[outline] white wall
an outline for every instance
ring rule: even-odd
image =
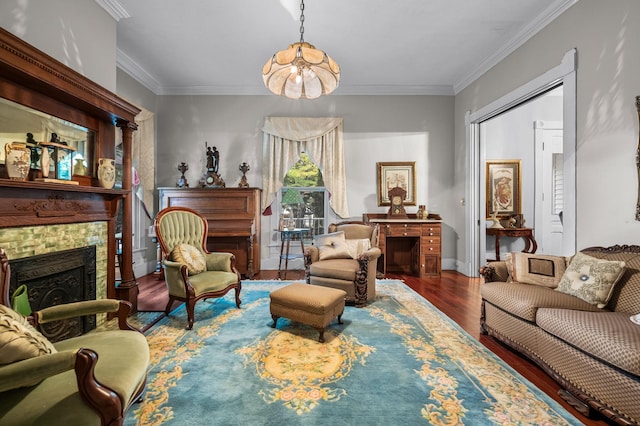
[[[640,3],[636,0],[619,0],[603,2],[599,0],[580,0],[552,23],[480,78],[455,96],[455,147],[456,194],[464,194],[467,171],[464,116],[467,111],[476,111],[559,64],[567,51],[576,47],[578,58],[577,83],[577,248],[595,245],[631,244],[640,242],[640,223],[634,220],[638,183],[635,161],[635,151],[638,140],[638,121],[634,97],[640,94],[640,58],[635,41],[640,39],[640,27],[636,24],[640,16]],[[467,239],[464,228],[467,218],[465,209],[458,209],[452,225],[463,235],[456,257],[467,261],[464,249]]]
[[[196,186],[205,168],[205,141],[218,148],[221,154],[220,174],[228,186],[237,186],[241,176],[237,166],[245,161],[252,167],[246,178],[252,187],[262,187],[262,127],[265,116],[340,116],[344,118],[345,155],[347,164],[347,194],[351,218],[360,219],[365,212],[386,212],[386,208],[377,206],[376,179],[376,162],[401,161],[415,161],[417,176],[417,200],[430,210],[441,214],[443,218],[443,262],[445,267],[454,268],[457,239],[456,231],[451,227],[449,218],[457,201],[452,197],[453,177],[453,102],[452,96],[330,96],[310,101],[293,101],[280,97],[270,96],[158,96],[158,141],[157,160],[158,186],[174,186],[179,174],[176,166],[183,161],[190,165],[186,176],[191,186]],[[263,218],[262,230],[263,265],[277,264],[266,260],[274,254],[268,244],[274,244],[272,227],[269,218]],[[414,212],[418,207],[409,207],[409,211]]]
[[[1,0],[0,5],[0,26],[107,89],[114,92],[116,87],[116,22],[107,12],[94,1],[80,0]]]

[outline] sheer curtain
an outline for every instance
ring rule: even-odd
[[[147,216],[152,219],[152,213],[148,208],[153,206],[154,192],[154,175],[155,171],[154,164],[154,114],[141,107],[142,111],[136,116],[135,121],[138,126],[137,131],[133,132],[132,156],[133,174],[133,188],[138,199],[142,201]]]
[[[330,206],[337,215],[342,218],[349,218],[346,190],[346,178],[343,139],[343,119],[334,117],[320,118],[276,117],[266,117],[263,129],[264,134],[263,141],[263,181],[262,204],[265,210],[265,214],[271,214],[270,206],[276,198],[277,192],[282,188],[284,177],[291,167],[299,160],[301,152],[305,152],[321,171],[324,179],[325,186],[330,195]]]

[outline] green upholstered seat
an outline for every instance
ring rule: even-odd
[[[94,331],[84,335],[53,343],[55,351],[0,366],[0,425],[121,425],[128,408],[140,397],[144,389],[149,359],[149,348],[144,335],[130,327],[125,320],[132,308],[128,302],[113,300],[98,300],[54,306],[35,313],[33,319],[36,325],[78,316],[117,311],[121,330]],[[10,313],[10,317],[15,318],[15,313]]]
[[[235,256],[230,253],[210,253],[206,247],[206,240],[208,233],[208,224],[206,219],[194,210],[182,207],[170,207],[160,211],[156,217],[154,226],[162,251],[165,280],[169,294],[169,300],[164,313],[168,315],[175,300],[186,302],[186,307],[188,318],[188,329],[193,328],[195,303],[201,299],[221,297],[234,288],[236,306],[240,308],[241,277],[235,266]],[[181,245],[191,246],[191,253],[204,259],[206,263],[206,271],[197,273],[189,273],[189,269],[193,270],[192,265],[188,264],[190,256],[176,256],[176,250],[179,250]]]

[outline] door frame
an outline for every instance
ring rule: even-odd
[[[553,154],[549,154],[553,149],[553,144],[548,143],[544,138],[551,132],[560,134],[563,127],[562,121],[543,121],[535,120],[533,124],[534,140],[535,174],[534,218],[535,234],[539,251],[544,254],[557,254],[557,251],[550,250],[549,241],[544,237],[549,235],[550,230],[557,228],[562,229],[562,220],[558,217],[551,219],[551,222],[546,222],[544,219],[551,209],[549,203],[553,202],[552,190],[546,185],[550,185],[551,176],[550,169],[544,168],[553,166],[545,161],[549,160],[553,163]]]
[[[576,102],[577,92],[576,81],[577,49],[572,49],[565,53],[560,64],[534,79],[474,112],[469,111],[465,116],[466,139],[468,166],[467,209],[465,213],[467,226],[466,232],[468,239],[466,250],[468,268],[467,276],[477,277],[479,268],[483,265],[486,258],[486,236],[484,231],[485,225],[484,209],[485,201],[484,187],[485,177],[484,168],[479,166],[486,161],[485,149],[480,142],[480,123],[498,115],[527,101],[559,85],[563,85],[563,148],[564,154],[565,187],[574,189],[565,193],[565,210],[563,214],[564,225],[563,246],[563,254],[568,255],[575,253],[576,245]]]

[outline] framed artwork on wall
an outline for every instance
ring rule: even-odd
[[[392,188],[399,187],[406,191],[406,197],[404,201],[404,205],[416,205],[416,183],[415,162],[377,162],[377,180],[378,206],[389,206],[390,204],[388,193]]]
[[[488,218],[495,212],[497,212],[496,216],[501,218],[521,214],[521,183],[520,160],[488,160],[486,163],[486,217]]]

